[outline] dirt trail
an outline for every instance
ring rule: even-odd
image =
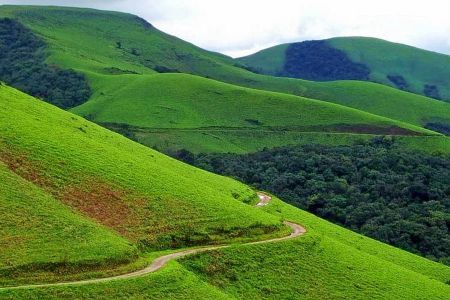
[[[208,251],[230,247],[230,245],[219,245],[215,246],[208,246],[200,248],[186,250],[162,256],[156,259],[146,268],[133,272],[125,274],[109,277],[76,281],[44,284],[28,285],[13,287],[6,287],[0,288],[0,290],[9,289],[21,289],[45,287],[59,286],[80,285],[104,282],[113,280],[126,279],[143,276],[144,275],[155,272],[164,267],[168,262],[185,256]],[[285,221],[284,224],[291,227],[292,231],[290,235],[283,237],[246,243],[241,245],[252,245],[269,243],[282,241],[292,239],[302,235],[306,233],[306,229],[300,225],[292,222]],[[269,204],[272,197],[262,192],[257,192],[260,202],[255,206],[260,207]]]

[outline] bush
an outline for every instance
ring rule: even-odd
[[[399,75],[387,75],[387,78],[399,89],[404,90],[408,90],[409,86],[408,82],[407,82],[403,76]]]
[[[439,90],[437,86],[433,85],[426,84],[424,87],[424,91],[423,91],[426,96],[432,98],[436,99],[441,100],[441,98]]]

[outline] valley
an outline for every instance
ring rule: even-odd
[[[448,160],[450,153],[450,105],[447,101],[448,56],[371,38],[338,38],[319,42],[281,45],[238,59],[201,48],[161,31],[140,16],[120,12],[57,6],[0,5],[0,215],[0,299],[447,299],[450,292],[450,177]]]

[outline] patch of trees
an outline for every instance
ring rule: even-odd
[[[430,122],[425,125],[425,128],[441,133],[445,135],[450,136],[450,124],[439,123],[435,122]]]
[[[439,90],[437,86],[428,84],[425,84],[424,87],[424,91],[423,91],[426,96],[432,98],[436,99],[441,100],[441,98]]]
[[[387,243],[441,262],[450,265],[450,159],[416,152],[399,149],[391,140],[379,139],[350,146],[327,146],[313,145],[279,148],[246,155],[224,154],[203,154],[195,155],[185,150],[175,153],[176,157],[186,162],[210,171],[233,177],[252,185],[257,189],[270,191],[284,200],[294,205],[340,225]]]
[[[291,44],[286,50],[285,55],[285,61],[283,71],[279,75],[284,76],[319,81],[344,80],[369,80],[370,70],[366,65],[353,62],[348,57],[345,52],[329,46],[326,41],[307,41],[303,42]]]
[[[179,70],[160,65],[156,65],[153,69],[155,71],[159,73],[182,73]]]
[[[12,19],[6,18],[0,20],[0,79],[6,83],[29,94],[53,104],[62,108],[70,108],[84,103],[91,96],[91,91],[83,75],[77,73],[72,70],[64,70],[56,66],[49,65],[45,62],[46,58],[45,50],[46,46],[45,43],[28,29],[18,22]]]
[[[409,85],[403,76],[399,75],[387,75],[387,78],[399,89],[404,90],[408,90],[409,86]]]

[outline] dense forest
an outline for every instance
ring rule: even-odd
[[[331,221],[384,242],[444,263],[450,266],[450,162],[448,158],[399,149],[391,139],[378,139],[373,141],[350,146],[325,146],[313,145],[279,148],[246,155],[226,154],[203,154],[195,155],[183,150],[172,155],[186,162],[214,172],[234,177],[252,185],[257,189],[269,191],[292,204]]]
[[[355,63],[349,59],[343,51],[331,47],[324,41],[306,41],[304,42],[290,44],[286,51],[284,67],[281,75],[291,77],[319,81],[342,80],[369,80],[370,70],[366,65]]]
[[[10,85],[27,93],[51,103],[62,108],[68,108],[76,106],[86,101],[91,96],[91,91],[83,75],[77,73],[71,70],[65,70],[46,64],[45,46],[44,42],[30,31],[18,22],[10,18],[0,19],[0,80]]]

